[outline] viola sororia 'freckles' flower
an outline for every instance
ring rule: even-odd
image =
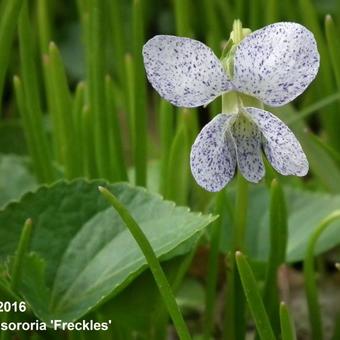
[[[313,34],[304,27],[296,23],[284,22],[267,26],[248,35],[237,45],[234,53],[232,74],[229,78],[222,64],[210,49],[202,43],[192,39],[163,35],[155,36],[144,45],[143,52],[145,68],[149,81],[162,97],[179,107],[195,107],[207,104],[219,95],[232,91],[257,98],[260,102],[273,106],[280,106],[288,103],[302,93],[316,76],[319,66],[319,55]],[[244,177],[251,182],[259,182],[263,177],[265,172],[262,157],[262,149],[274,168],[283,175],[305,176],[308,171],[308,162],[300,144],[287,126],[271,113],[260,108],[238,105],[238,113],[222,112],[203,128],[192,147],[190,161],[192,173],[199,185],[210,191],[220,191],[233,177],[237,166]]]

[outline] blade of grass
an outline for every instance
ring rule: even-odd
[[[82,142],[82,123],[83,125],[82,118],[82,113],[85,101],[85,90],[86,92],[85,83],[82,81],[77,84],[77,85],[72,105],[72,116],[75,136],[74,138],[78,140],[77,147],[78,159],[79,163],[78,168],[80,174],[84,176],[84,149],[83,151],[84,146]]]
[[[0,86],[0,101],[2,100],[3,90],[6,72],[9,60],[9,57],[12,50],[11,47],[13,40],[18,19],[19,14],[24,0],[7,0],[2,3],[2,11],[0,23]]]
[[[323,98],[301,110],[295,115],[291,118],[287,120],[287,124],[291,125],[313,114],[327,106],[339,100],[340,98],[340,92],[339,92],[332,94]]]
[[[285,259],[288,231],[287,214],[285,200],[283,191],[278,181],[274,179],[271,184],[270,199],[270,250],[265,281],[263,292],[263,301],[273,329],[276,334],[279,334],[280,326],[278,311],[279,309],[279,297],[277,285],[277,274],[279,266],[284,263]]]
[[[339,210],[332,213],[320,222],[319,226],[317,228],[310,237],[308,241],[306,252],[304,260],[304,275],[305,289],[308,306],[310,324],[312,332],[312,340],[323,340],[323,332],[321,314],[320,308],[318,300],[317,287],[315,278],[314,261],[314,252],[315,246],[318,240],[322,234],[335,220],[340,219],[340,212]]]
[[[86,82],[85,101],[83,113],[83,118],[84,118],[82,126],[83,132],[83,138],[87,137],[87,140],[83,140],[84,150],[83,158],[84,160],[84,170],[88,178],[98,178],[99,176],[97,164],[97,159],[95,153],[95,131],[93,120],[94,120],[93,105],[93,95],[94,91],[93,88],[94,84],[92,81],[93,77],[92,70],[95,64],[93,62],[93,54],[91,50],[92,46],[92,29],[89,11],[89,0],[77,0],[78,7],[81,18],[83,29],[85,51],[86,69]]]
[[[18,289],[18,285],[20,284],[22,268],[24,260],[24,257],[27,252],[29,248],[29,244],[31,240],[32,228],[32,223],[31,219],[27,219],[24,224],[20,237],[19,241],[14,257],[10,272],[11,280],[10,287],[13,292],[16,292]],[[12,338],[11,335],[12,332],[8,330],[4,331],[4,329],[1,333],[1,340],[8,340]],[[7,323],[12,315],[14,319],[14,312],[6,312],[2,320],[2,321]]]
[[[130,54],[126,54],[125,58],[126,80],[126,96],[128,104],[127,106],[128,112],[128,119],[127,119],[129,127],[130,143],[132,146],[135,145],[135,123],[134,121],[136,105],[135,104],[135,93],[134,72],[134,67],[133,58]]]
[[[93,178],[95,164],[94,164],[92,156],[94,154],[92,138],[93,134],[91,113],[88,105],[84,105],[82,110],[81,129],[81,140],[83,155],[83,168],[84,166],[83,172],[85,176],[89,178]]]
[[[40,168],[41,164],[39,156],[39,152],[36,148],[37,146],[34,140],[34,134],[33,129],[27,108],[26,107],[26,103],[24,95],[24,90],[20,79],[18,76],[14,76],[13,81],[14,88],[16,99],[22,122],[25,138],[30,156],[32,160],[33,169],[38,178],[42,180],[43,176],[43,170]]]
[[[111,25],[111,35],[112,45],[115,61],[115,69],[118,76],[120,85],[124,88],[126,87],[126,76],[124,67],[121,66],[124,65],[125,44],[124,43],[124,30],[123,32],[124,24],[122,19],[123,15],[121,5],[122,5],[121,1],[117,0],[108,1],[108,9],[110,16],[109,24]]]
[[[167,175],[165,194],[164,197],[167,199],[174,201],[179,205],[187,205],[187,200],[189,181],[189,170],[188,163],[190,148],[188,141],[188,132],[186,126],[181,124],[178,128],[171,147],[170,151]]]
[[[176,35],[184,37],[191,37],[193,36],[191,28],[191,24],[190,19],[191,18],[190,11],[190,7],[189,0],[174,0],[173,2],[174,6],[175,20],[176,31]]]
[[[238,250],[235,255],[237,267],[239,272],[243,288],[244,293],[252,316],[256,326],[257,331],[259,335],[262,340],[276,340],[267,314],[259,291],[255,277],[247,260],[245,256]]]
[[[161,159],[160,160],[161,164],[160,189],[160,193],[165,196],[167,181],[167,172],[169,164],[169,160],[171,147],[174,131],[174,111],[173,107],[170,103],[166,101],[161,99],[160,102],[159,112],[160,116],[159,122],[160,140],[160,155]]]
[[[134,112],[134,156],[136,176],[136,184],[142,186],[146,186],[147,174],[147,124],[146,97],[146,87],[144,67],[142,56],[142,50],[144,41],[143,5],[142,0],[133,0],[133,17],[132,21],[133,31],[133,53],[135,66],[134,69],[134,84],[135,88],[134,95],[135,96],[134,103],[135,107]]]
[[[274,23],[278,21],[278,8],[279,2],[276,0],[270,0],[266,1],[265,10],[266,8],[266,24]]]
[[[54,155],[54,159],[59,163],[64,165],[63,152],[60,146],[62,145],[61,126],[60,117],[58,114],[55,103],[56,97],[55,99],[54,93],[51,73],[51,67],[50,58],[48,54],[44,54],[42,59],[43,61],[43,67],[45,87],[47,99],[48,112],[49,112],[51,118],[53,130],[51,137],[53,145]]]
[[[105,46],[105,35],[106,29],[105,22],[105,11],[104,2],[100,0],[89,0],[90,27],[89,48],[89,63],[90,71],[89,75],[90,105],[91,112],[93,113],[94,136],[95,146],[95,154],[98,172],[99,176],[103,178],[110,179],[110,164],[108,128],[108,121],[105,104],[105,55],[106,51]]]
[[[36,66],[34,62],[34,57],[32,37],[31,29],[29,21],[27,4],[26,1],[23,5],[19,18],[19,36],[20,58],[22,71],[23,85],[24,89],[26,106],[30,123],[32,136],[35,144],[35,148],[38,153],[38,158],[39,164],[37,167],[42,171],[38,175],[41,182],[51,182],[54,178],[54,171],[52,165],[47,139],[43,127],[42,114],[39,95]]]
[[[313,138],[310,138],[307,127],[303,121],[298,121],[292,126],[292,130],[300,142],[307,156],[311,170],[314,175],[326,189],[333,193],[340,193],[340,171],[335,161],[315,142]],[[281,118],[285,122],[286,122],[293,118],[297,113],[291,105],[287,105],[280,109],[274,109],[273,112]]]
[[[340,91],[340,64],[339,60],[340,56],[340,44],[338,38],[338,34],[339,34],[336,28],[333,20],[331,16],[327,15],[325,18],[325,27],[327,42],[328,49],[335,77],[338,90]]]
[[[140,227],[130,214],[128,210],[121,204],[115,196],[106,189],[102,187],[99,187],[100,192],[118,213],[133,237],[142,251],[146,259],[160,292],[166,307],[173,321],[179,337],[180,339],[187,340],[191,339],[189,332],[182,315],[176,302],[174,294],[151,245]]]
[[[51,42],[51,32],[50,21],[48,13],[48,9],[47,0],[40,0],[36,3],[37,9],[38,32],[39,38],[39,42],[41,54],[43,54],[48,53],[49,45],[50,40]]]
[[[118,181],[127,181],[127,170],[125,164],[124,156],[122,139],[121,134],[121,130],[116,103],[116,95],[114,90],[112,81],[110,77],[106,75],[106,87],[107,109],[109,128],[110,153],[111,157],[111,164],[112,172],[115,173],[116,177],[111,179]]]
[[[49,46],[50,75],[51,79],[54,101],[55,114],[57,115],[60,125],[55,127],[61,129],[55,132],[60,136],[60,143],[59,147],[63,156],[65,172],[65,176],[68,180],[81,175],[78,147],[78,141],[76,137],[73,116],[71,111],[72,103],[71,95],[68,86],[68,84],[61,56],[57,47],[52,41]]]
[[[11,288],[14,292],[18,290],[18,285],[20,284],[22,268],[23,264],[24,256],[28,251],[31,239],[32,233],[32,219],[27,219],[24,224],[20,237],[17,249],[14,258],[11,269]]]
[[[296,333],[294,323],[289,312],[288,308],[284,302],[281,302],[280,307],[280,314],[281,334],[281,339],[284,340],[296,340]]]

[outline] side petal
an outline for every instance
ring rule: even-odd
[[[251,182],[257,183],[262,179],[265,173],[265,170],[262,158],[261,149],[261,133],[257,125],[242,114],[239,114],[237,119],[233,125],[232,130],[232,134],[235,141],[238,167],[244,178]]]
[[[224,188],[229,181],[233,178],[235,172],[236,162],[236,156],[234,142],[229,130],[231,124],[235,118],[235,115],[229,114],[219,114],[201,130],[194,143],[191,150],[190,159],[191,171],[197,183],[208,191],[213,192],[219,191]]]
[[[236,50],[234,62],[234,75],[233,84],[241,92],[254,96],[270,106],[281,106],[293,100],[305,90],[315,77],[319,68],[320,59],[315,39],[312,33],[300,24],[288,22],[282,22],[267,26],[254,32],[241,41]]]
[[[245,110],[260,129],[264,137],[263,146],[265,154],[269,161],[276,170],[283,175],[290,175],[305,176],[308,172],[309,166],[308,161],[299,142],[296,138],[293,133],[284,123],[271,113],[257,108],[247,107]]]
[[[230,90],[232,86],[225,73],[221,63],[209,47],[196,40],[168,35],[157,35],[148,41],[143,48],[143,53],[144,63],[148,79],[154,88],[162,97],[170,102],[174,105],[181,107],[195,107],[207,104],[223,92]]]

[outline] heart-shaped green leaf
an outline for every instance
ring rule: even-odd
[[[158,257],[167,258],[189,250],[192,238],[214,220],[213,216],[194,213],[183,207],[177,207],[171,202],[163,200],[159,195],[151,194],[141,188],[136,188],[124,183],[109,185],[99,181],[76,180],[70,183],[60,182],[50,187],[41,187],[37,192],[27,194],[18,202],[12,203],[0,212],[0,256],[6,257],[14,252],[23,222],[28,217],[32,217],[34,229],[31,248],[37,255],[28,255],[23,275],[22,293],[38,317],[47,322],[52,319],[61,319],[65,321],[73,321],[83,316],[99,304],[118,293],[122,289],[146,267],[146,262],[142,253],[117,214],[106,202],[97,190],[98,185],[105,185],[125,205],[141,227],[151,243]],[[188,247],[182,246],[188,240]]]

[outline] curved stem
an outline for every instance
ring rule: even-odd
[[[101,193],[117,212],[127,227],[142,251],[153,275],[167,309],[172,319],[180,340],[190,340],[191,338],[189,332],[182,315],[176,302],[174,294],[151,245],[140,227],[130,214],[128,210],[124,207],[114,195],[105,188],[99,187]]]
[[[314,232],[309,239],[305,256],[304,261],[304,274],[305,288],[308,306],[310,323],[312,332],[312,339],[317,340],[322,340],[323,338],[322,323],[320,309],[318,300],[316,280],[315,281],[314,260],[314,254],[315,246],[318,240],[321,235],[327,228],[331,223],[340,218],[340,211],[338,210],[332,213],[323,220]]]

